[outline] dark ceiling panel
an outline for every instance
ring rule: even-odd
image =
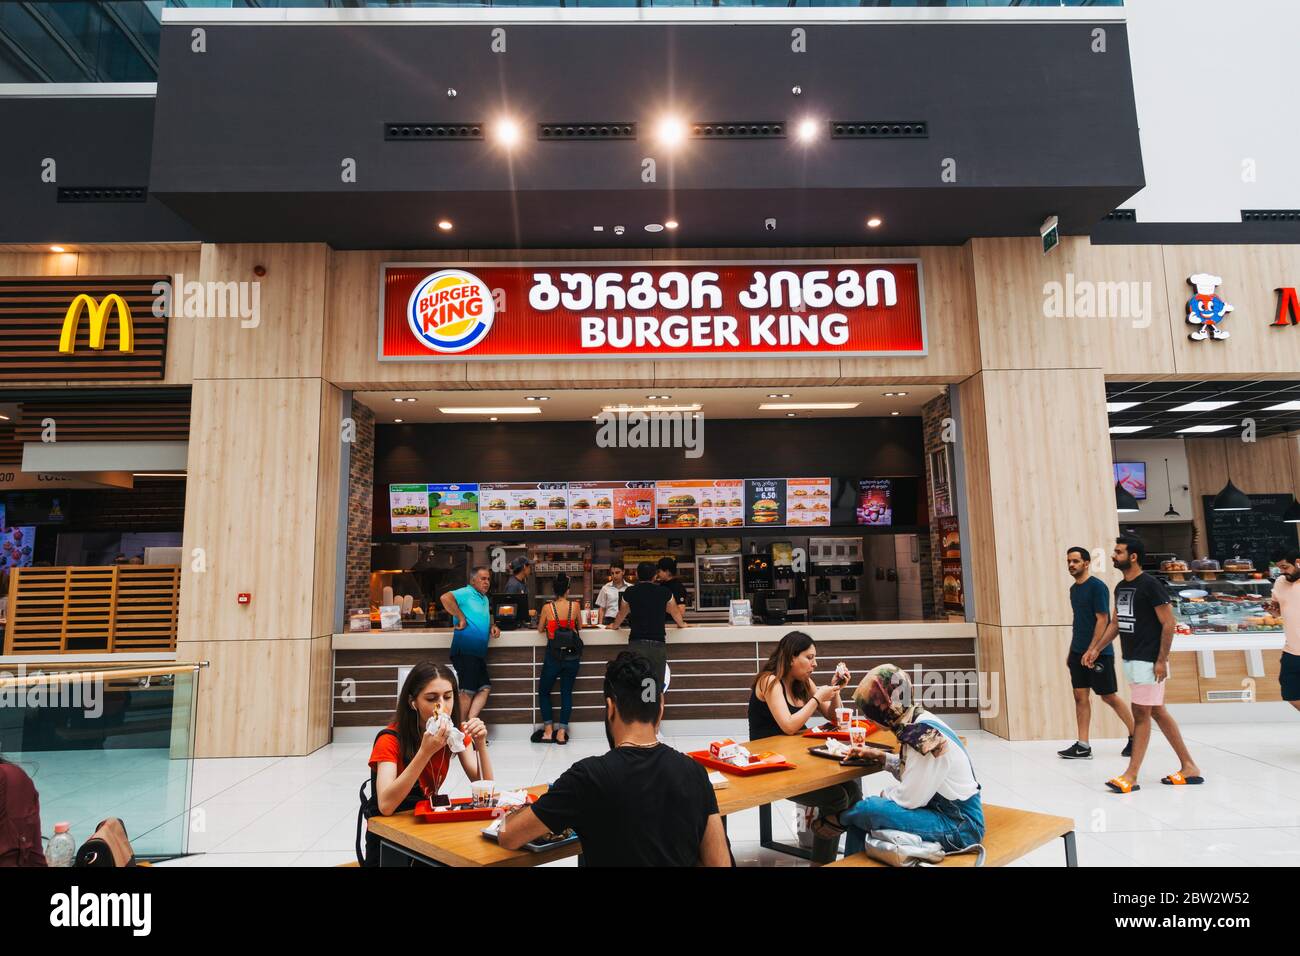
[[[1243,432],[1246,419],[1253,420],[1256,435],[1262,437],[1300,430],[1300,381],[1216,381],[1161,381],[1148,383],[1110,382],[1106,388],[1108,403],[1139,402],[1135,407],[1109,413],[1110,427],[1143,427],[1141,431],[1129,434],[1111,434],[1117,441],[1129,437],[1138,439],[1182,437],[1232,436]],[[1235,404],[1212,410],[1174,410],[1194,402],[1231,402]],[[1196,426],[1229,426],[1216,432],[1182,433],[1183,429]],[[1287,402],[1296,402],[1296,408],[1269,410]]]

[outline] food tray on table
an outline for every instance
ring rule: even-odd
[[[884,770],[882,761],[864,758],[844,758],[828,750],[825,745],[808,748],[808,752],[815,756],[836,761],[845,766],[863,767],[878,770]]]
[[[449,823],[482,820],[489,820],[501,815],[502,810],[499,806],[481,807],[474,807],[470,798],[456,798],[442,808],[434,808],[428,799],[421,800],[416,806],[413,813],[416,821],[423,823]],[[536,802],[536,795],[529,793],[526,804],[530,805]]]
[[[808,729],[801,735],[806,738],[825,739],[829,738],[847,742],[850,738],[848,732],[834,729],[837,725],[828,722],[815,729]],[[854,726],[866,727],[868,736],[880,730],[880,726],[875,722],[865,718],[854,718],[852,722]]]
[[[766,754],[752,755],[750,764],[746,766],[737,766],[715,757],[707,750],[689,751],[688,756],[707,767],[727,773],[743,776],[753,775],[766,772],[789,769],[795,769],[795,765],[776,754]],[[769,756],[781,759],[752,759],[756,757],[763,758]]]

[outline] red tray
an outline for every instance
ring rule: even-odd
[[[435,810],[428,799],[419,802],[413,811],[415,820],[424,823],[443,823],[490,820],[498,813],[498,808],[492,807],[478,808],[472,807],[470,798],[458,798],[452,800],[447,810]],[[537,795],[529,793],[527,797],[527,804],[535,803]]]
[[[707,750],[687,752],[689,756],[706,767],[735,775],[746,776],[786,769],[795,769],[795,765],[783,759],[781,763],[771,762],[760,763],[745,767],[739,767],[716,758]]]
[[[845,742],[849,741],[849,733],[842,731],[807,730],[801,736],[808,738],[824,739],[831,738]],[[873,721],[863,718],[854,718],[854,724],[866,726],[869,736],[880,730],[880,726]]]

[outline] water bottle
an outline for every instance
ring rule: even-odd
[[[51,867],[72,867],[76,853],[76,844],[73,836],[70,831],[70,823],[62,822],[56,824],[54,836],[50,841],[46,853],[47,865]]]

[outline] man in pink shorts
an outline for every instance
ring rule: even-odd
[[[1102,650],[1119,636],[1124,660],[1124,671],[1130,687],[1134,722],[1132,750],[1128,767],[1122,775],[1110,779],[1105,783],[1113,792],[1126,794],[1140,789],[1138,775],[1150,740],[1152,720],[1158,725],[1180,760],[1181,769],[1162,778],[1161,783],[1169,785],[1203,784],[1204,778],[1188,750],[1176,723],[1164,705],[1165,684],[1169,671],[1169,659],[1175,627],[1175,621],[1166,589],[1153,577],[1142,572],[1140,563],[1146,552],[1144,543],[1134,535],[1118,537],[1112,558],[1113,564],[1124,576],[1115,588],[1115,612],[1108,627],[1082,657],[1083,666],[1091,667]]]

